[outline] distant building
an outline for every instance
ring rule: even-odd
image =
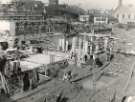
[[[80,16],[82,20],[83,18],[87,20],[89,19],[89,23],[98,24],[108,24],[109,22],[110,16],[111,18],[111,12],[112,14],[111,10],[104,10],[100,9],[102,10],[94,9],[92,9],[88,10],[88,12],[89,18],[87,15],[87,19],[85,15],[85,17],[81,16],[83,17]]]
[[[101,14],[89,14],[87,15],[80,15],[79,17],[79,21],[84,22],[96,24],[108,24],[108,16]]]
[[[24,0],[16,0],[18,1],[13,1],[8,4],[5,4],[0,7],[2,7],[0,11],[0,38],[1,39],[0,41],[8,41],[8,43],[12,46],[16,38],[19,36],[19,38],[23,39],[26,37],[24,36],[30,36],[37,35],[37,36],[42,33],[45,33],[46,31],[45,22],[45,18],[46,12],[44,6],[44,4],[40,1],[28,0],[30,1]]]
[[[84,10],[80,8],[75,6],[71,6],[65,5],[61,4],[63,5],[50,5],[46,7],[47,16],[50,18],[51,17],[63,17],[67,19],[69,18],[70,19],[78,19],[79,15],[84,14]]]
[[[89,22],[90,18],[90,16],[88,15],[80,15],[79,17],[79,21],[84,22]]]
[[[3,42],[7,42],[9,46],[9,47],[13,47],[19,44],[20,46],[22,43],[23,42],[29,42],[30,47],[31,46],[38,47],[42,46],[43,48],[54,49],[54,48],[61,51],[67,50],[68,42],[68,41],[65,40],[64,32],[66,31],[67,26],[67,22],[65,21],[54,19],[48,19],[46,23],[52,22],[47,26],[41,25],[43,24],[39,22],[41,21],[23,21],[15,20],[17,21],[5,20],[0,20],[0,43]],[[65,41],[66,41],[66,45],[65,46]]]
[[[102,15],[103,14],[96,15],[95,13],[94,18],[94,24],[108,24],[108,16]]]
[[[21,21],[17,20],[19,21],[15,20],[17,21],[13,20],[15,21],[11,20],[0,20],[0,41],[3,42],[8,42],[9,46],[12,47],[13,47],[16,40],[17,38],[19,42],[24,41],[27,39],[31,39],[35,37],[35,38],[39,36],[42,33],[43,33],[43,29],[41,33],[41,31],[38,30],[42,28],[40,28],[41,26],[40,21],[35,22],[33,21]]]
[[[118,19],[118,22],[122,24],[134,24],[135,22],[135,6],[131,5],[123,5],[122,0],[119,0],[119,2],[117,8],[114,10],[113,15],[114,17]]]
[[[13,44],[13,39],[15,36],[14,37],[15,31],[15,23],[11,21],[1,20],[0,23],[0,42],[8,42],[9,46],[12,46]]]
[[[59,0],[49,0],[49,5],[58,5],[59,4]]]

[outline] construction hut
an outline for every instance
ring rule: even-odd
[[[16,60],[12,61],[12,60],[7,61],[4,72],[6,82],[4,83],[7,83],[3,85],[6,86],[3,88],[8,88],[8,93],[12,95],[16,94],[22,91],[24,91],[24,92],[37,87],[38,86],[40,82],[45,81],[46,77],[48,78],[49,77],[54,76],[51,78],[56,77],[56,73],[55,76],[51,75],[48,74],[48,70],[49,70],[53,69],[51,67],[55,68],[56,65],[60,65],[59,63],[61,63],[61,65],[61,66],[56,67],[58,68],[57,70],[60,70],[61,67],[64,67],[62,64],[65,65],[66,66],[68,65],[66,61],[67,57],[68,56],[62,53],[50,53],[48,54],[39,54],[33,55],[27,58],[25,58],[22,60]],[[53,70],[54,71],[50,74],[53,74],[57,72],[56,70]]]

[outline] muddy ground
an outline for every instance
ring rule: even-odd
[[[26,97],[23,99],[18,100],[17,102],[43,102],[44,99],[47,98],[48,102],[56,102],[56,100],[60,93],[63,92],[62,97],[66,98],[66,101],[63,102],[103,102],[109,102],[113,97],[116,92],[116,102],[118,101],[119,102],[123,96],[124,95],[133,95],[133,90],[135,90],[134,86],[135,82],[133,81],[131,81],[128,87],[125,92],[124,86],[125,88],[128,78],[129,72],[134,63],[135,57],[133,56],[127,56],[119,54],[117,54],[116,53],[115,58],[105,71],[101,78],[95,82],[95,86],[93,88],[92,84],[93,85],[92,77],[88,77],[83,80],[79,81],[76,83],[71,83],[67,81],[63,81],[56,79],[53,80],[45,84],[45,88],[39,92],[36,93],[31,96]],[[135,77],[132,78],[132,79],[133,80]]]
[[[93,80],[91,76],[88,77],[75,83],[71,83],[67,81],[57,80],[59,79],[54,79],[50,81],[43,85],[41,86],[45,88],[43,88],[39,91],[22,99],[17,100],[16,102],[44,102],[45,97],[47,100],[47,102],[56,102],[56,100],[60,93],[62,92],[62,98],[66,99],[65,100],[64,102],[109,102],[113,99],[115,99],[115,102],[120,102],[122,97],[126,95],[135,95],[135,86],[134,88],[135,82],[135,78],[134,74],[135,72],[134,68],[133,69],[133,73],[132,77],[128,83],[129,78],[129,74],[132,67],[134,67],[135,62],[135,56],[130,55],[126,55],[115,53],[115,57],[114,58],[101,77],[95,82],[93,82]],[[135,36],[134,33],[135,31],[134,30],[130,31],[126,31],[122,29],[114,28],[114,35],[119,39],[116,44],[115,51],[120,48],[121,49],[124,51],[128,51],[125,49],[132,50],[133,47],[133,51],[134,49],[134,40]],[[83,75],[90,71],[89,68],[85,69],[83,67],[83,69],[74,67],[74,71],[79,73]],[[0,98],[0,102],[13,102],[13,99],[5,98],[4,99],[1,95]],[[92,85],[94,84],[95,86],[93,87]],[[127,42],[129,43],[124,43]]]

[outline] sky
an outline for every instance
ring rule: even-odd
[[[85,9],[89,9],[93,8],[100,9],[109,9],[116,8],[117,4],[118,4],[118,0],[59,0],[61,4],[62,3],[67,3],[71,5],[77,5]],[[134,4],[135,6],[135,0],[123,0],[123,3],[126,4]],[[5,3],[6,2],[11,1],[9,0],[0,0],[0,1]],[[43,1],[46,3],[48,3],[48,0],[40,0]]]

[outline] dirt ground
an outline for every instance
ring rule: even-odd
[[[82,87],[78,86],[80,85],[75,84],[71,84],[68,82],[63,82],[59,80],[52,80],[52,81],[46,84],[46,89],[43,90],[38,93],[35,94],[31,96],[27,97],[24,99],[19,100],[16,102],[43,102],[44,99],[47,98],[48,102],[55,102],[56,100],[56,99],[61,92],[63,93],[62,97],[65,98],[63,97],[67,98],[67,101],[64,102],[83,102],[81,101],[86,100],[87,102],[88,97],[87,99],[85,95],[89,96],[91,93],[91,91],[83,90]],[[82,97],[80,101],[80,96]]]
[[[128,78],[130,71],[131,68],[134,67],[135,62],[135,56],[128,56],[121,54],[115,54],[114,58],[110,64],[104,72],[100,79],[95,82],[95,87],[92,87],[92,77],[90,76],[86,78],[83,80],[79,81],[76,83],[71,83],[69,82],[56,79],[54,79],[50,81],[43,85],[46,88],[44,88],[38,92],[35,93],[17,101],[15,102],[45,102],[43,101],[46,97],[48,101],[46,102],[56,102],[56,99],[62,91],[62,97],[66,99],[67,100],[63,102],[111,102],[112,99],[115,99],[115,102],[120,102],[122,97],[126,95],[135,95],[134,90],[135,92],[135,86],[134,88],[135,82],[135,75],[133,72],[132,78],[129,82],[129,83],[128,87],[127,84]],[[134,37],[131,37],[131,36],[127,39],[124,38],[130,36],[127,34],[134,36],[132,31],[126,31],[115,28],[115,34],[119,34],[114,36],[117,37],[120,39],[117,43],[118,43],[117,47],[114,49],[118,49],[120,46],[120,48],[125,50],[129,46],[123,48],[123,47],[125,43],[123,45],[123,40],[130,43],[133,43],[133,45],[129,47],[132,48],[134,44]],[[88,73],[90,71],[89,68],[79,68],[79,69],[75,66],[69,66],[73,68],[74,68],[74,72],[78,73],[83,75]],[[1,101],[0,99],[0,102],[12,102],[12,100],[10,101]],[[125,90],[126,85],[127,87]],[[135,71],[135,70],[133,71],[134,73]]]
[[[116,102],[118,102],[120,101],[122,96],[125,95],[133,95],[133,90],[135,90],[134,86],[135,82],[135,81],[132,81],[129,86],[126,92],[124,92],[124,88],[126,83],[128,79],[129,70],[132,66],[134,63],[135,57],[131,56],[127,56],[119,54],[117,54],[116,53],[115,58],[105,71],[102,77],[96,82],[95,83],[96,86],[95,87],[91,87],[89,84],[91,77],[89,77],[76,83],[71,83],[69,82],[56,79],[53,80],[45,84],[45,88],[39,92],[36,93],[31,96],[26,97],[23,99],[18,100],[17,102],[44,102],[42,101],[46,98],[45,97],[49,100],[46,102],[55,102],[57,97],[58,97],[61,92],[63,93],[62,97],[65,97],[67,100],[63,102],[109,102],[113,97],[115,92],[116,94]],[[131,79],[134,80],[135,76]],[[80,74],[80,71],[79,72]]]

